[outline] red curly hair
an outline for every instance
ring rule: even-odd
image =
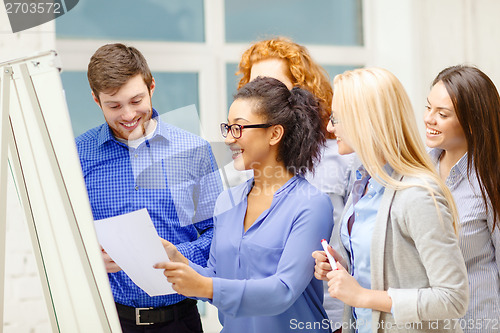
[[[333,92],[327,72],[313,60],[308,51],[305,47],[293,42],[289,39],[284,37],[279,37],[261,41],[255,43],[243,53],[236,76],[243,74],[238,85],[238,89],[249,82],[252,65],[260,61],[271,58],[282,59],[288,64],[289,70],[287,74],[294,86],[299,86],[308,90],[318,98],[321,107],[320,116],[324,125],[323,129],[327,138],[335,138],[334,134],[326,132],[326,127],[328,123],[331,112],[331,107]]]

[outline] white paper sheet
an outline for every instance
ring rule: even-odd
[[[141,209],[130,213],[109,218],[95,221],[95,226],[99,242],[104,249],[122,270],[130,277],[133,282],[151,296],[156,296],[176,293],[171,286],[164,275],[162,269],[154,269],[153,265],[160,262],[170,261],[166,253],[156,230],[146,209]]]

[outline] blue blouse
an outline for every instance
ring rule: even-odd
[[[323,296],[323,283],[314,277],[314,260],[311,255],[313,251],[321,249],[320,240],[330,236],[333,224],[333,208],[328,196],[322,193],[300,176],[294,176],[275,193],[270,208],[262,213],[245,233],[243,223],[247,208],[247,196],[253,185],[253,178],[238,186],[223,192],[217,200],[215,211],[215,229],[207,268],[191,263],[190,264],[198,273],[213,278],[213,299],[209,301],[219,309],[219,318],[225,332],[287,332],[302,327],[309,332],[330,332],[330,326],[325,312],[322,306]]]
[[[353,196],[355,192],[359,192],[359,201],[348,208],[344,216],[341,227],[341,238],[343,245],[349,254],[351,263],[350,272],[351,274],[363,288],[371,289],[371,267],[370,252],[372,236],[377,214],[385,188],[373,178],[369,178],[367,185],[367,193],[363,196],[365,186],[357,186],[365,178],[369,176],[362,165],[356,172],[356,182],[354,183]],[[371,327],[372,309],[364,308],[352,308],[353,316],[356,320],[357,328],[356,332],[360,332],[371,333]],[[350,235],[347,227],[349,218],[355,213],[354,221]]]

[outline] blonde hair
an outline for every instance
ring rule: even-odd
[[[449,189],[438,175],[432,162],[422,142],[416,125],[415,116],[408,96],[400,81],[389,71],[379,68],[367,68],[348,71],[336,76],[334,80],[334,97],[335,113],[342,123],[343,129],[349,139],[351,144],[368,172],[385,186],[397,190],[417,186],[426,188],[432,196],[437,208],[436,191],[429,184],[428,180],[437,184],[447,202],[453,218],[453,225],[456,233],[458,216],[454,200]],[[412,176],[423,180],[424,184],[409,184],[393,179],[384,169],[385,162],[389,164],[395,171],[404,176]]]
[[[327,72],[313,60],[308,51],[305,47],[291,41],[290,39],[282,37],[270,39],[257,42],[250,46],[243,54],[239,65],[239,69],[236,75],[243,75],[240,80],[238,85],[238,89],[250,81],[251,67],[256,63],[262,60],[273,58],[284,60],[287,64],[289,70],[287,75],[294,86],[299,86],[309,91],[319,100],[321,108],[320,115],[322,121],[324,125],[325,134],[330,138],[334,138],[333,134],[326,132],[326,127],[331,111],[331,105],[333,92]]]

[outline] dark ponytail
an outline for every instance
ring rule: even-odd
[[[291,91],[280,81],[269,77],[259,77],[240,88],[234,97],[235,100],[242,98],[255,100],[256,109],[254,111],[264,116],[268,124],[284,126],[284,134],[278,149],[278,160],[283,162],[289,171],[295,174],[303,174],[307,171],[314,172],[314,167],[321,158],[321,150],[325,143],[325,136],[322,126],[319,101],[308,91],[295,86]]]

